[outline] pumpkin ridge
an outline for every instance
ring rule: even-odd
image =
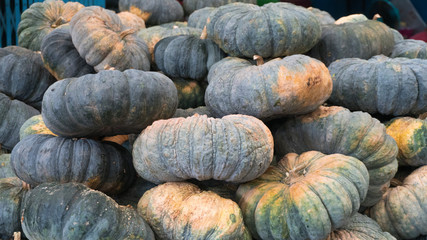
[[[400,207],[403,202],[405,201],[401,200],[407,197],[407,195],[403,196],[401,195],[404,194],[397,190],[395,194],[396,194],[399,200],[398,202]],[[413,227],[420,233],[419,228],[418,230],[416,222],[417,220],[418,219],[409,217],[410,218],[407,218],[411,224],[412,228]],[[411,191],[411,187],[410,186],[406,186],[405,189],[406,190],[411,193],[412,193],[413,197],[414,197],[418,200],[417,194],[414,193],[416,192]],[[408,214],[408,213],[405,208],[406,207],[401,207],[400,209],[402,210],[404,217],[411,216],[411,214]],[[399,232],[399,236],[401,236],[401,226],[395,227],[395,225],[393,225],[398,232]],[[393,217],[389,219],[392,219],[393,221],[391,222],[397,222],[393,215]],[[422,206],[420,206],[421,210],[423,210]],[[398,188],[397,186],[396,189]],[[415,225],[414,223],[415,220]],[[387,212],[389,212],[388,210]]]
[[[70,210],[69,207],[70,205],[72,209],[72,207],[76,205],[72,204],[76,200],[81,199],[81,194],[77,191],[75,191],[71,198],[69,198],[66,205],[64,206],[68,206],[66,208],[66,210]],[[65,228],[64,223],[68,222],[68,220],[66,221],[64,221],[64,219],[68,219],[68,213],[73,212],[71,211],[66,211],[66,214],[63,214],[61,217],[61,229],[63,229]]]

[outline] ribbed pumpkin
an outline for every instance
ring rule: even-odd
[[[20,128],[25,121],[31,117],[35,115],[39,115],[40,113],[38,110],[20,101],[11,99],[10,97],[0,92],[0,143],[1,147],[10,150],[19,142],[19,134]]]
[[[229,239],[250,240],[252,239],[244,224],[241,210],[237,204],[229,199],[225,199],[210,191],[202,191],[196,186],[192,184],[183,182],[179,183],[175,182],[160,185],[148,191],[143,195],[138,204],[138,213],[145,218],[152,228],[158,240],[173,239],[191,240],[196,239]]]
[[[397,158],[400,165],[418,166],[427,165],[427,123],[425,120],[408,117],[399,117],[392,120],[386,123],[387,130],[387,134],[394,138],[399,148],[399,152]]]
[[[190,14],[188,18],[188,27],[191,27],[200,29],[204,29],[207,23],[207,21],[211,13],[213,13],[218,8],[214,7],[206,7],[199,9]]]
[[[427,59],[427,43],[423,41],[419,40],[409,39],[405,39],[407,40],[401,41],[396,43],[392,52],[391,57],[394,58],[398,57],[413,58]]]
[[[230,115],[219,119],[209,118],[205,115],[197,115],[187,118],[175,118],[156,121],[141,133],[133,145],[133,160],[135,168],[140,176],[149,181],[156,183],[179,181],[194,178],[201,181],[211,179],[237,183],[249,181],[258,177],[267,169],[273,158],[273,139],[270,131],[263,122],[251,116],[239,115]]]
[[[47,134],[56,135],[50,131],[46,126],[44,122],[41,114],[38,114],[26,120],[22,125],[19,131],[19,135],[20,139],[21,140],[27,136],[35,134]]]
[[[382,54],[387,55],[391,54],[395,43],[394,40],[394,35],[391,29],[386,25],[378,21],[370,20],[366,21],[340,24],[330,24],[322,26],[322,35],[320,41],[310,50],[309,55],[324,62],[327,66],[335,60],[345,58],[355,58],[368,59],[373,56]]]
[[[23,198],[22,207],[22,228],[26,236],[31,239],[135,239],[154,240],[154,234],[146,222],[134,209],[127,207],[118,205],[115,201],[99,191],[92,190],[81,184],[75,183],[67,183],[63,184],[51,183],[45,183],[33,189]]]
[[[198,81],[185,80],[187,79],[175,78],[177,79],[172,79],[177,89],[178,95],[178,108],[185,109],[189,108],[193,108],[204,105],[204,98],[205,88],[201,85],[203,84],[196,82]]]
[[[176,21],[182,21],[184,18],[184,11],[182,6],[175,0],[119,0],[118,2],[120,11],[128,11],[137,15],[143,18],[147,25],[151,26]]]
[[[278,58],[270,61],[264,64],[260,63],[256,67],[249,61],[244,59],[228,57],[220,61],[212,66],[209,72],[208,79],[209,84],[206,90],[205,97],[205,104],[210,107],[215,115],[221,116],[238,113],[254,116],[263,120],[267,120],[292,115],[307,113],[313,111],[328,99],[332,91],[332,81],[328,70],[324,64],[317,60],[304,55],[293,55],[282,59]]]
[[[139,30],[139,29],[143,29],[147,26],[145,26],[145,22],[143,19],[136,15],[132,13],[125,11],[117,14],[121,21],[123,25],[127,26],[127,27]]]
[[[269,3],[261,7],[252,4],[238,3],[232,3],[218,8],[216,12],[210,15],[207,26],[208,37],[213,40],[228,54],[235,57],[246,57],[250,58],[254,55],[259,55],[265,58],[281,57],[295,54],[304,53],[311,49],[319,40],[321,35],[321,26],[315,15],[305,8],[288,3]]]
[[[370,218],[365,215],[359,213],[355,213],[348,221],[345,225],[333,231],[329,235],[325,240],[397,240],[392,235],[387,232],[384,232],[376,222]]]
[[[11,154],[1,154],[0,157],[0,179],[3,178],[16,177],[16,176],[10,163],[10,158]]]
[[[23,139],[16,145],[11,154],[11,165],[16,175],[21,179],[33,187],[46,182],[57,182],[61,183],[72,182],[77,182],[82,183],[93,189],[101,191],[108,194],[116,194],[122,192],[128,188],[135,179],[136,174],[132,165],[132,159],[130,153],[123,147],[117,144],[110,142],[99,142],[89,139],[71,139],[41,134],[34,134]]]
[[[242,210],[245,222],[255,239],[325,239],[331,231],[344,225],[350,216],[356,213],[367,194],[369,178],[367,169],[358,159],[340,154],[327,155],[314,151],[310,151],[300,154],[290,153],[280,160],[277,166],[272,166],[260,177],[250,182],[241,184],[237,191],[237,200]]]
[[[328,101],[336,105],[340,105],[352,110],[361,110],[372,114],[379,113],[383,115],[387,115],[400,116],[410,114],[419,114],[427,111],[427,60],[400,58],[390,58],[383,56],[376,56],[368,60],[354,58],[337,60],[330,65],[329,69],[333,82],[333,91],[331,96]]]
[[[7,47],[5,48],[0,48],[0,92],[1,92],[13,98],[21,101],[38,109],[40,109],[43,96],[44,93],[51,84],[55,82],[55,78],[44,68],[40,54],[20,47],[11,48]]]
[[[218,7],[229,4],[230,3],[239,2],[246,3],[257,4],[257,0],[184,0],[183,3],[184,10],[186,15],[189,15],[196,11],[196,10],[208,7]]]
[[[326,154],[338,153],[355,157],[365,164],[369,172],[369,188],[366,200],[361,205],[365,207],[372,206],[381,199],[382,194],[386,191],[390,181],[396,173],[398,165],[396,157],[398,152],[397,144],[391,136],[387,135],[385,126],[376,119],[371,117],[369,114],[361,112],[353,112],[341,107],[322,107],[312,113],[284,120],[278,130],[274,133],[275,145],[275,154],[280,157],[288,153],[301,153],[312,150],[319,151]]]
[[[25,48],[35,51],[39,51],[40,50],[43,38],[53,30],[63,24],[70,22],[72,18],[80,9],[84,8],[84,6],[77,2],[69,2],[65,3],[60,0],[46,0],[48,1],[34,3],[21,14],[21,19],[18,26],[18,45]]]
[[[131,69],[123,72],[117,71],[102,71],[97,74],[86,75],[79,78],[69,78],[55,83],[46,91],[43,101],[42,117],[47,127],[55,134],[68,137],[91,137],[108,136],[138,133],[157,119],[170,118],[174,113],[178,104],[177,90],[172,81],[163,74],[155,72],[147,72]]]
[[[411,239],[423,235],[427,235],[427,166],[423,166],[413,172],[400,184],[389,189],[384,195],[381,201],[372,207],[369,212],[371,217],[376,220],[383,230],[388,232],[399,239]]]
[[[61,80],[65,78],[78,77],[88,74],[95,73],[94,68],[85,61],[85,59],[80,56],[72,41],[69,23],[57,28],[44,37],[41,46],[41,52],[44,65],[57,80]]]
[[[311,12],[317,17],[319,21],[322,25],[327,24],[333,24],[335,23],[335,19],[326,11],[323,11],[317,8],[312,7],[306,8]]]
[[[135,69],[149,71],[150,65],[148,48],[143,40],[136,36],[137,29],[129,28],[122,24],[120,19],[115,12],[96,6],[90,7],[86,7],[77,13],[70,22],[72,41],[81,57],[83,57],[89,65],[93,66],[97,72],[112,67],[117,70],[123,71],[127,69]]]

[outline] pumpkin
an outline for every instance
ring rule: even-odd
[[[425,120],[408,117],[397,117],[386,123],[387,130],[387,134],[391,136],[396,141],[399,151],[397,158],[400,165],[418,166],[427,165],[427,123]]]
[[[184,10],[186,15],[190,15],[194,12],[200,9],[202,9],[208,7],[218,7],[229,4],[230,3],[239,2],[246,3],[257,4],[257,0],[184,0],[183,3]]]
[[[344,16],[335,21],[334,24],[341,25],[339,24],[350,23],[361,22],[369,20],[364,14],[350,14],[352,15]]]
[[[46,126],[44,122],[41,114],[37,115],[33,116],[26,120],[22,125],[19,131],[19,136],[20,140],[21,140],[27,136],[35,134],[45,134],[56,135],[50,131]]]
[[[145,21],[141,18],[134,14],[126,11],[125,11],[117,14],[121,21],[125,26],[139,30],[139,29],[143,29],[147,26],[145,26]]]
[[[154,54],[155,63],[160,70],[166,75],[173,78],[184,78],[198,80],[206,78],[209,70],[213,64],[227,56],[212,40],[206,38],[206,31],[205,29],[200,38],[189,35],[179,36],[172,36],[162,39],[155,45]]]
[[[101,192],[93,190],[79,183],[67,183],[63,184],[53,183],[44,183],[33,189],[23,197],[21,208],[22,228],[27,238],[32,239],[135,239],[154,240],[154,234],[146,222],[134,209],[124,206],[120,206],[112,199]]]
[[[39,51],[40,50],[43,38],[53,30],[63,24],[70,22],[72,18],[80,9],[84,8],[84,6],[77,2],[69,2],[65,3],[60,0],[56,1],[47,1],[34,3],[21,14],[21,19],[18,26],[18,45],[25,48],[35,51]]]
[[[343,106],[351,110],[361,110],[373,114],[378,113],[384,115],[400,116],[409,114],[414,115],[427,112],[427,76],[426,72],[427,64],[427,60],[416,59],[398,58],[393,59],[382,56],[376,56],[368,60],[354,58],[337,60],[330,65],[329,69],[333,82],[333,91],[331,96],[328,101],[333,104]]]
[[[391,54],[395,43],[394,40],[394,35],[391,29],[386,25],[378,21],[370,20],[365,21],[340,24],[333,24],[323,25],[322,28],[321,39],[308,53],[308,55],[324,62],[327,66],[336,60],[344,58],[355,58],[368,59],[379,54],[387,55]]]
[[[178,108],[175,113],[173,117],[176,118],[180,117],[184,117],[184,118],[192,116],[196,114],[201,115],[207,115],[207,117],[215,117],[209,107],[203,106],[201,106],[196,108],[192,108],[182,109]]]
[[[129,28],[122,24],[120,19],[115,12],[95,6],[86,7],[77,13],[70,22],[72,42],[81,56],[85,59],[88,64],[94,67],[97,72],[112,67],[117,70],[123,71],[127,69],[135,69],[148,71],[150,68],[149,54],[148,49],[144,41],[136,36],[137,29]]]
[[[273,139],[270,131],[263,122],[251,116],[239,115],[230,115],[219,119],[209,118],[205,115],[196,115],[186,118],[175,118],[156,121],[141,133],[133,145],[133,160],[135,168],[141,177],[153,183],[160,183],[184,180],[194,178],[200,181],[212,179],[238,183],[249,181],[258,177],[267,169],[273,158]]]
[[[410,58],[414,58],[427,59],[427,43],[421,40],[407,39],[396,43],[392,52],[391,55],[392,58],[401,57]]]
[[[348,221],[345,225],[331,232],[325,240],[380,240],[378,239],[385,240],[396,240],[392,235],[387,232],[382,231],[379,225],[372,219],[365,215],[359,213],[355,213]]]
[[[125,142],[129,140],[129,135],[117,135],[115,136],[105,137],[101,140],[104,141],[108,141],[116,143],[120,145],[124,144]]]
[[[239,205],[242,210],[245,221],[252,235],[257,239],[325,239],[333,229],[340,228],[346,223],[347,219],[357,212],[367,193],[369,180],[369,175],[365,165],[356,158],[339,154],[326,155],[316,151],[310,151],[300,154],[290,153],[280,160],[277,166],[272,166],[260,177],[252,181],[240,185],[236,194]]]
[[[184,11],[182,6],[175,0],[119,0],[118,2],[120,11],[128,11],[137,15],[143,18],[146,24],[150,26],[176,21],[182,21],[184,18]]]
[[[205,103],[212,110],[215,115],[220,116],[238,113],[254,116],[263,120],[269,120],[285,116],[308,113],[313,111],[328,99],[332,90],[332,81],[328,70],[322,62],[304,55],[293,55],[282,59],[278,58],[264,63],[258,60],[258,66],[254,66],[250,61],[244,59],[229,57],[222,60],[213,65],[209,71],[208,80],[209,84],[205,93]]]
[[[327,24],[333,24],[335,23],[335,19],[326,11],[323,11],[317,8],[311,7],[306,8],[311,12],[317,17],[319,21],[322,25]]]
[[[198,28],[199,29],[204,29],[207,23],[207,21],[211,13],[213,13],[218,8],[214,7],[205,7],[194,11],[194,12],[189,15],[188,20],[188,27]]]
[[[390,188],[384,195],[380,202],[379,202],[370,209],[369,214],[380,225],[383,230],[388,232],[399,239],[411,239],[423,235],[427,235],[427,213],[426,209],[427,203],[427,166],[423,166],[413,172],[401,183],[396,184],[397,186]]]
[[[260,7],[256,5],[243,3],[232,3],[218,8],[216,12],[210,15],[207,26],[208,37],[218,44],[228,55],[235,57],[245,57],[250,58],[254,55],[259,55],[265,58],[269,58],[282,57],[290,55],[304,53],[311,49],[319,40],[321,35],[321,26],[315,15],[305,8],[288,3],[270,3]]]
[[[395,50],[397,44],[404,40],[404,38],[400,32],[392,28],[391,30],[392,30],[394,36],[395,44],[393,51]]]
[[[72,41],[69,23],[57,28],[45,36],[41,45],[41,52],[44,65],[49,72],[58,80],[66,78],[83,76],[83,75],[95,73],[94,68],[85,61],[85,59],[80,56]]]
[[[0,114],[0,133],[0,143],[1,147],[10,150],[19,142],[19,131],[21,126],[26,120],[35,115],[41,114],[38,110],[18,100],[11,99],[10,97],[0,92]]]
[[[244,224],[241,211],[236,203],[228,199],[225,199],[210,191],[202,191],[196,186],[192,184],[184,182],[171,182],[160,185],[149,190],[144,194],[138,203],[138,213],[145,218],[152,228],[158,239],[180,239],[184,240],[197,239],[235,239],[248,240],[252,239]]]
[[[44,68],[43,63],[39,54],[29,50],[18,47],[12,48],[0,48],[0,92],[34,107],[35,108],[40,109],[43,96],[44,93],[51,84],[55,82],[55,78]]]
[[[22,198],[27,191],[27,189],[24,189],[23,184],[21,180],[15,177],[8,178],[0,178],[0,239],[12,239],[14,232],[21,231],[20,214]]]
[[[368,193],[366,199],[361,205],[366,208],[373,205],[380,200],[382,195],[386,190],[390,181],[396,173],[398,165],[396,157],[398,152],[398,148],[396,143],[392,137],[386,134],[386,128],[378,120],[363,112],[351,112],[347,109],[335,106],[329,107],[320,107],[315,111],[309,114],[294,117],[284,120],[281,125],[274,134],[275,148],[275,153],[279,158],[288,153],[301,153],[312,150],[320,151],[325,154],[332,154],[337,153],[351,156],[356,158],[363,162],[367,168],[370,176]]]
[[[10,163],[10,158],[11,154],[1,154],[0,157],[0,179],[3,178],[16,177],[16,176]]]
[[[193,81],[180,78],[174,78],[176,79],[172,79],[177,89],[178,95],[178,108],[185,109],[189,108],[193,108],[204,105],[204,97],[205,89],[201,84],[196,81]]]
[[[89,139],[77,139],[77,140],[41,134],[27,136],[16,145],[11,154],[11,165],[16,175],[21,179],[33,187],[46,182],[58,182],[62,183],[71,182],[77,182],[82,183],[93,189],[101,191],[108,194],[116,194],[122,192],[128,188],[135,179],[135,172],[132,165],[132,161],[130,153],[124,148],[117,144],[110,142],[99,142]]]
[[[157,119],[170,118],[174,113],[178,104],[177,90],[172,81],[163,74],[155,72],[147,72],[131,69],[123,72],[112,70],[83,76],[79,78],[69,78],[55,83],[46,91],[43,101],[42,117],[47,127],[55,134],[66,137],[91,137],[108,136],[138,133]]]

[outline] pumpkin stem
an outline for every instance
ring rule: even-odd
[[[373,20],[377,20],[377,19],[381,18],[381,14],[380,16],[378,13],[373,16]]]
[[[14,238],[14,240],[21,240],[21,232],[14,232],[13,236]]]
[[[391,178],[390,185],[390,186],[395,187],[402,186],[403,184],[403,182],[395,178],[393,178],[392,180]]]
[[[23,181],[22,182],[22,188],[26,190],[30,190],[31,188],[29,184]]]
[[[203,29],[202,33],[200,37],[200,39],[205,40],[203,39],[207,39],[207,29],[206,24]]]
[[[253,58],[253,60],[256,60],[257,64],[257,66],[263,65],[264,63],[264,61],[262,57],[258,55],[254,55]]]
[[[63,25],[61,24],[65,21],[63,17],[62,16],[58,18],[51,26],[52,28],[56,28],[61,25]]]
[[[144,12],[140,9],[139,8],[134,6],[130,6],[129,12],[130,12],[136,15],[144,20],[145,22],[151,17],[152,13],[148,12]]]
[[[108,64],[104,66],[104,70],[115,70],[115,68],[111,66],[109,66]]]
[[[119,36],[122,41],[127,35],[128,35],[132,34],[136,32],[136,29],[129,28],[131,29],[127,29],[121,32]]]
[[[173,29],[178,29],[180,27],[176,25],[175,26],[174,24]]]
[[[300,165],[295,168],[292,169],[285,173],[285,174],[286,177],[284,181],[285,183],[290,185],[298,181],[299,181],[299,179],[307,173],[305,165]]]

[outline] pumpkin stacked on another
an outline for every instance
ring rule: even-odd
[[[186,15],[190,15],[194,12],[200,9],[202,9],[208,7],[218,7],[232,3],[237,2],[256,4],[257,4],[257,0],[185,0],[183,3],[184,10]]]
[[[188,18],[188,27],[191,27],[200,29],[204,29],[205,25],[206,26],[208,18],[209,18],[210,14],[214,13],[217,9],[216,7],[206,7],[199,9],[190,14]]]
[[[419,40],[407,39],[396,43],[390,57],[394,58],[399,57],[414,58],[427,59],[427,43],[423,41]]]

